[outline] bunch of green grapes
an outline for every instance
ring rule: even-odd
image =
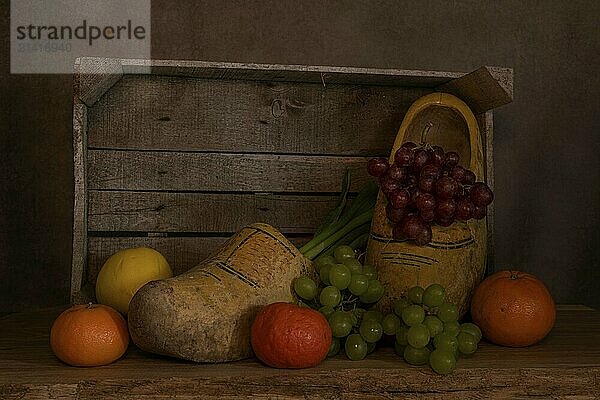
[[[434,371],[439,374],[449,374],[455,369],[456,363],[460,355],[470,355],[474,353],[482,336],[481,331],[478,326],[472,323],[458,323],[458,306],[446,301],[446,289],[438,284],[433,284],[424,289],[418,285],[408,290],[406,297],[402,297],[394,303],[393,307],[395,326],[395,350],[408,364],[419,365],[429,364]]]
[[[323,255],[316,259],[314,263],[320,278],[319,287],[310,277],[302,276],[296,279],[293,284],[294,290],[300,299],[300,304],[309,306],[319,311],[328,319],[333,335],[329,356],[335,356],[342,348],[349,360],[361,360],[374,350],[377,342],[381,339],[384,333],[383,316],[380,312],[366,309],[380,300],[384,293],[384,288],[377,278],[376,268],[369,265],[363,265],[355,256],[354,250],[350,246],[343,245],[335,248],[333,255]]]

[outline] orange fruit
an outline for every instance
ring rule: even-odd
[[[282,302],[277,302],[264,307],[255,318],[251,328],[251,344],[257,358],[269,366],[277,368],[303,368],[315,366],[324,360],[329,351],[332,338],[332,333],[327,320],[321,313],[312,309]]]
[[[471,313],[473,320],[481,329],[483,334],[490,342],[500,345],[514,347],[522,347],[534,344],[543,339],[551,330],[554,324],[556,316],[556,309],[554,300],[545,285],[537,278],[530,274],[518,271],[505,270],[494,273],[483,281],[475,290],[471,304]]]
[[[87,305],[75,305],[61,313],[54,322],[50,334],[50,343],[52,351],[62,361],[68,364],[81,367],[106,365],[120,358],[125,352],[129,343],[129,335],[126,321],[120,313],[109,306],[91,303]]]

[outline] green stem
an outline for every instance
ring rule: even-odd
[[[331,255],[336,247],[343,245],[349,245],[355,241],[359,237],[370,232],[371,223],[369,222],[361,225],[355,229],[350,232],[325,250],[320,254],[327,255]],[[354,246],[349,246],[352,247],[354,250]]]
[[[365,213],[373,209],[377,198],[378,188],[376,184],[372,181],[370,181],[352,202],[349,208],[335,223],[331,224],[307,243],[299,249],[301,253],[305,254],[309,251],[328,239],[342,229],[356,217]]]
[[[361,248],[365,247],[368,241],[370,235],[370,231],[361,235],[354,240],[350,243],[348,245],[352,248],[354,249]]]
[[[353,219],[343,226],[342,228],[326,238],[326,239],[315,245],[311,248],[307,250],[303,250],[305,246],[299,250],[307,257],[312,260],[317,256],[324,250],[354,229],[361,225],[366,223],[372,219],[373,210],[369,210],[364,212]]]

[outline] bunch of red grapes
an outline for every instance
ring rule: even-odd
[[[424,245],[430,242],[432,237],[431,225],[435,224],[446,227],[450,225],[456,220],[483,219],[486,215],[486,208],[493,200],[493,191],[483,182],[476,182],[476,177],[473,172],[459,165],[459,154],[453,151],[446,152],[439,146],[432,146],[425,144],[419,146],[412,142],[406,142],[395,152],[393,165],[385,158],[374,158],[369,160],[367,168],[370,175],[379,178],[379,184],[388,201],[386,208],[386,216],[393,225],[393,237],[397,240],[412,240],[418,245]]]

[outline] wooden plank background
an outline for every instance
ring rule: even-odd
[[[140,246],[154,247],[165,255],[176,273],[183,272],[206,258],[234,232],[248,224],[259,221],[272,224],[299,245],[309,240],[325,214],[336,202],[346,169],[352,173],[351,197],[369,180],[365,166],[369,157],[378,155],[387,156],[404,114],[413,101],[433,89],[396,86],[370,86],[354,81],[344,84],[274,81],[197,79],[202,70],[177,68],[173,70],[153,70],[170,75],[126,75],[88,109],[86,126],[87,210],[87,270],[82,272],[81,262],[74,263],[74,273],[81,272],[89,294],[101,266],[108,256],[122,248]],[[437,83],[448,80],[438,73],[430,78]],[[414,83],[426,78],[416,75]],[[296,72],[287,72],[292,81]]]

